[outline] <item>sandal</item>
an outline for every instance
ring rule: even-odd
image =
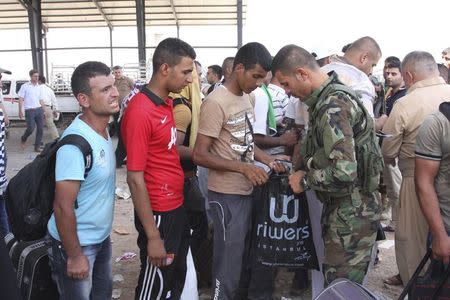
[[[386,284],[393,286],[399,286],[403,285],[402,278],[401,280],[400,274],[398,274],[396,275],[391,277],[384,280],[383,282]]]

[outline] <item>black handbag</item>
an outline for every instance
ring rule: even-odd
[[[450,265],[444,265],[442,261],[432,259],[432,250],[430,247],[411,278],[402,292],[398,299],[403,300],[407,294],[409,300],[419,299],[424,300],[442,300],[450,298],[450,282],[449,278],[450,272]],[[423,276],[419,276],[426,264],[431,257],[431,261],[428,268]]]

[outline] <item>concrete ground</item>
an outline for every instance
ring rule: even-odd
[[[113,274],[115,279],[114,286],[114,293],[113,298],[117,299],[128,300],[134,299],[134,290],[139,272],[139,255],[136,243],[137,234],[134,228],[134,224],[133,207],[131,198],[123,199],[116,196],[117,200],[115,206],[113,229],[111,236],[113,243]],[[397,273],[394,251],[393,234],[388,232],[387,239],[379,244],[380,254],[380,263],[370,271],[368,279],[367,288],[383,299],[397,299],[402,289],[398,287],[391,287],[383,284],[382,280]],[[18,124],[14,123],[10,128],[6,144],[8,159],[7,174],[10,179],[13,176],[25,165],[33,160],[37,154],[33,150],[34,134],[29,138],[26,149],[22,150],[20,146],[19,139],[24,130],[23,123]],[[309,290],[300,295],[294,295],[290,293],[290,284],[293,273],[282,270],[279,274],[276,280],[276,288],[275,299],[290,299],[294,300],[305,299],[311,299],[311,294]],[[126,181],[126,168],[117,169],[116,187],[128,192]],[[138,255],[136,257],[126,260],[115,262],[116,258],[127,252],[132,252]],[[200,291],[200,299],[211,299],[209,290],[205,289]],[[50,138],[44,129],[44,141],[49,142]],[[118,139],[113,138],[115,145]]]

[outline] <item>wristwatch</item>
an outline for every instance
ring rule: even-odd
[[[306,180],[304,176],[300,181],[300,185],[304,191],[306,191],[310,189],[309,185],[308,185]]]

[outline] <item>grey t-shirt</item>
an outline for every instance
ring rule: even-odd
[[[416,141],[416,149],[415,153],[417,158],[418,157],[429,160],[440,161],[439,169],[435,181],[435,187],[439,203],[442,218],[447,231],[450,231],[450,121],[439,111],[429,115],[425,120],[421,126]]]

